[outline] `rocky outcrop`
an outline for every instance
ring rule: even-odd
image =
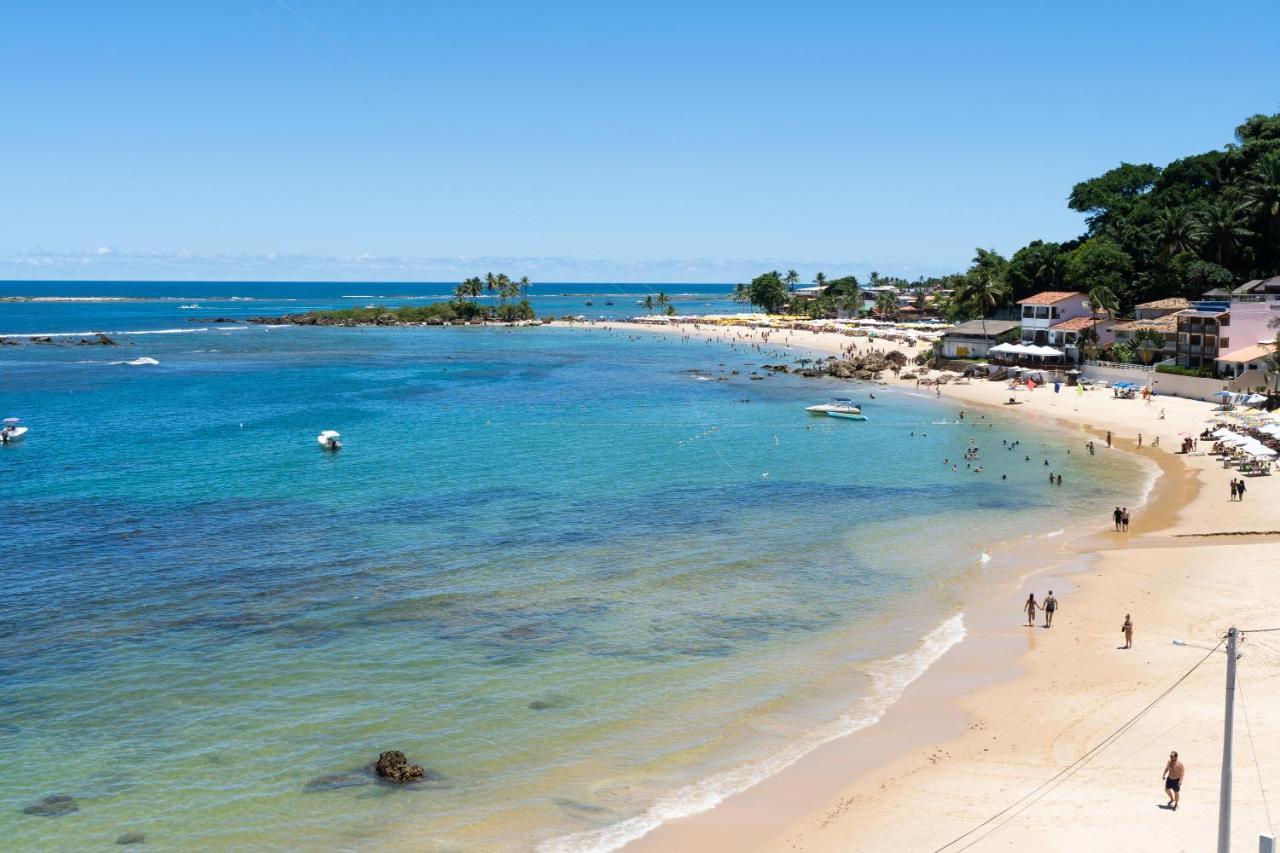
[[[116,840],[116,845],[122,845],[141,844],[145,843],[145,834],[141,832],[133,831],[121,834]]]
[[[237,323],[241,321],[235,318],[223,317],[206,317],[202,318],[188,318],[188,322],[203,323]]]
[[[422,766],[410,764],[405,754],[398,750],[391,750],[380,754],[374,766],[375,773],[381,778],[394,783],[401,784],[421,780],[426,772]]]
[[[79,810],[78,805],[74,797],[67,795],[50,795],[37,802],[27,806],[23,810],[24,814],[30,815],[56,817],[71,814]]]
[[[93,338],[82,338],[77,341],[77,345],[91,345],[118,346],[117,342],[112,339],[103,333],[97,333]]]

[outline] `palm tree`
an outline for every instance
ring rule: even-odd
[[[1264,363],[1268,378],[1276,378],[1280,379],[1280,336],[1277,336],[1276,342],[1277,350],[1265,359]],[[1280,391],[1280,381],[1277,381],[1272,384],[1273,392]]]
[[[825,287],[826,283],[826,275],[822,272],[818,272],[813,279],[814,283],[819,289],[820,294]]]
[[[1154,222],[1155,233],[1161,246],[1160,253],[1161,257],[1168,257],[1184,252],[1194,252],[1199,241],[1200,233],[1199,222],[1187,207],[1172,207],[1160,211]]]
[[[1097,321],[1099,309],[1114,317],[1118,310],[1118,299],[1115,293],[1108,287],[1104,285],[1096,285],[1087,292],[1087,299],[1090,309],[1092,318]]]
[[[644,306],[648,312],[648,313],[652,314],[654,307],[654,299],[652,295],[646,295],[644,302]]]
[[[665,292],[659,291],[655,301],[656,305],[660,308],[668,305],[670,300],[666,295]]]
[[[1249,174],[1245,188],[1245,196],[1252,208],[1262,216],[1269,236],[1273,241],[1280,238],[1280,151],[1275,151],[1260,159]]]
[[[527,300],[527,290],[532,285],[527,275],[523,275],[519,280],[518,287],[519,285],[519,294],[521,301]]]
[[[1226,267],[1228,259],[1239,242],[1253,236],[1253,232],[1248,229],[1249,211],[1248,207],[1229,198],[1223,198],[1207,206],[1201,213],[1198,219],[1198,232],[1208,246],[1213,248],[1216,263]]]
[[[793,292],[800,279],[798,273],[793,269],[789,269],[783,281],[787,284],[789,291]]]
[[[978,312],[981,318],[984,338],[988,337],[985,322],[987,313],[1003,303],[1010,291],[1009,284],[1001,277],[985,274],[967,280],[961,284],[956,295],[964,302],[970,303]]]
[[[498,281],[497,276],[491,272],[487,272],[485,277],[484,288],[490,295],[491,301],[498,288]],[[494,312],[496,316],[496,308]]]
[[[454,289],[453,295],[454,301],[460,305],[465,301],[469,292],[467,282],[465,281],[458,284]]]
[[[875,311],[882,316],[896,316],[898,305],[896,294],[891,289],[878,292],[875,298]]]

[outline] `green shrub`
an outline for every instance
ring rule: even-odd
[[[1213,378],[1213,372],[1211,368],[1206,367],[1194,368],[1184,367],[1177,365],[1156,365],[1155,372],[1203,378]]]

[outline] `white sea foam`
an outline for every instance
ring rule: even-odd
[[[990,555],[985,552],[981,552],[980,557],[980,564],[984,565],[988,564],[992,559]]]
[[[1045,534],[1046,538],[1053,538],[1057,537],[1061,535],[1065,532],[1065,528],[1061,528],[1059,529]]]
[[[726,798],[746,790],[763,780],[780,772],[823,744],[874,725],[891,705],[899,699],[905,689],[966,635],[962,614],[956,614],[926,636],[914,650],[890,658],[870,671],[871,691],[857,710],[852,710],[767,758],[725,771],[684,787],[658,800],[640,815],[603,828],[570,835],[544,843],[539,849],[543,853],[592,853],[615,850],[647,834],[668,821],[708,811]]]
[[[114,365],[143,366],[152,365],[158,365],[159,361],[153,358],[147,357],[141,357],[128,361],[117,361],[109,362],[109,364]]]

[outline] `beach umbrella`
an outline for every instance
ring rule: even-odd
[[[1232,392],[1222,390],[1215,393],[1214,396],[1222,398],[1229,398],[1233,396]]]

